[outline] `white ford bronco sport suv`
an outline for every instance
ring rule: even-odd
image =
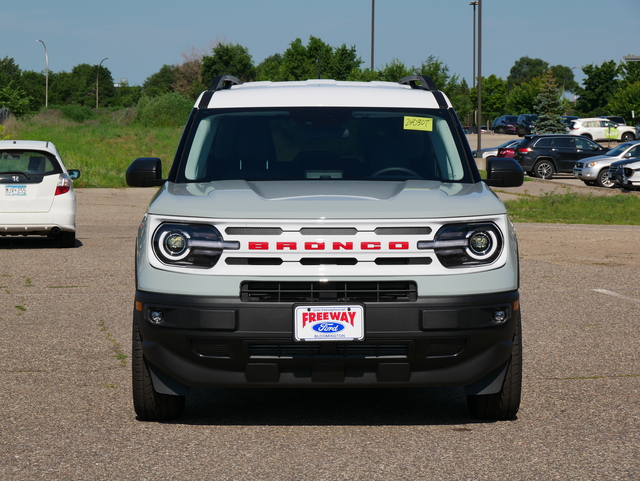
[[[140,420],[166,420],[181,416],[190,387],[392,387],[465,386],[470,414],[481,419],[513,419],[520,405],[521,367],[518,249],[513,227],[499,198],[486,186],[521,186],[524,172],[512,158],[487,159],[487,180],[482,182],[460,123],[449,101],[427,76],[411,76],[392,82],[344,82],[329,80],[242,83],[232,76],[220,76],[199,97],[187,123],[168,177],[163,179],[160,158],[138,158],[126,172],[129,186],[161,186],[141,223],[137,238],[135,306],[133,320],[133,399]]]

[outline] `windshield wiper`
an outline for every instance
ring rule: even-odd
[[[5,172],[0,172],[0,175],[11,175],[15,174],[24,175],[28,181],[30,179],[29,175],[25,172],[21,171],[3,171]]]

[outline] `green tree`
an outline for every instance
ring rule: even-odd
[[[575,92],[579,97],[576,103],[576,108],[582,116],[593,116],[609,114],[608,103],[619,87],[620,83],[618,76],[620,72],[620,68],[615,61],[612,60],[603,62],[600,66],[590,64],[582,68],[586,77],[583,81],[584,87],[578,87]]]
[[[76,65],[70,73],[62,72],[50,74],[50,103],[59,105],[70,104],[85,106],[95,106],[96,100],[96,82],[98,79],[99,89],[100,105],[108,106],[115,95],[115,90],[113,78],[108,68],[104,66],[85,64]]]
[[[293,41],[283,55],[278,78],[273,80],[304,80],[316,78],[331,78],[337,80],[347,80],[352,75],[354,68],[359,68],[363,61],[356,54],[355,47],[348,48],[344,44],[334,49],[319,38],[311,36],[306,47],[299,38]]]
[[[579,85],[575,80],[574,76],[573,69],[569,67],[560,65],[556,65],[549,68],[552,74],[559,89],[561,89],[561,93],[568,92],[575,92]]]
[[[383,81],[392,82],[397,82],[402,78],[407,76],[416,74],[416,69],[413,67],[407,67],[403,62],[396,58],[391,61],[392,62],[386,64],[380,71],[380,76],[379,80]]]
[[[14,116],[21,116],[25,114],[29,111],[29,103],[30,97],[27,96],[25,91],[18,87],[14,87],[12,81],[10,83],[0,88],[0,107],[6,107]]]
[[[547,62],[541,59],[524,56],[517,60],[514,64],[507,79],[508,89],[509,91],[514,88],[523,84],[531,82],[532,79],[543,76],[549,68],[549,66]]]
[[[622,83],[621,87],[624,87],[634,83],[640,81],[640,62],[636,61],[632,61],[628,62],[622,62],[620,66],[620,72],[622,79]]]
[[[45,106],[46,94],[46,81],[45,74],[31,71],[23,71],[21,75],[21,85],[29,99],[30,97],[28,111],[31,112],[36,112],[40,110]]]
[[[485,125],[488,122],[506,113],[506,88],[507,82],[493,74],[488,77],[482,77],[482,114],[481,125]],[[470,90],[470,100],[477,104],[477,94],[478,90],[477,86]]]
[[[611,98],[608,105],[609,110],[614,114],[623,116],[628,124],[632,125],[634,118],[632,115],[632,111],[635,115],[635,118],[640,117],[640,79],[634,83],[629,84],[617,91]]]
[[[552,71],[548,70],[546,74],[542,77],[542,81],[539,93],[536,100],[537,102],[535,110],[538,116],[535,126],[536,133],[542,134],[551,133],[565,133],[566,127],[561,118],[563,107],[560,97],[561,97],[555,78]]]
[[[152,97],[154,97],[173,92],[173,86],[177,79],[177,66],[164,64],[159,71],[148,77],[143,83],[142,87],[145,95]]]
[[[212,56],[206,56],[202,57],[201,75],[205,84],[210,83],[214,77],[221,75],[232,75],[237,77],[244,82],[253,80],[256,74],[256,70],[251,56],[247,48],[238,44],[234,44],[218,43],[212,50]]]
[[[280,69],[282,68],[283,58],[282,54],[274,54],[264,59],[256,68],[255,80],[262,81],[272,81],[276,80],[280,78]]]
[[[514,87],[507,95],[506,100],[506,111],[515,115],[532,113],[535,109],[537,97],[540,92],[541,84],[542,83],[540,77],[536,77],[527,82]]]

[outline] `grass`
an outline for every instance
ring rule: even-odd
[[[126,111],[108,112],[101,113],[96,119],[78,123],[67,120],[57,110],[47,110],[28,120],[12,121],[6,125],[3,135],[8,135],[10,139],[31,140],[48,140],[55,144],[62,157],[67,169],[81,169],[81,177],[74,181],[74,187],[104,187],[121,188],[126,187],[125,172],[132,161],[138,157],[160,157],[163,161],[163,172],[168,172],[182,132],[182,128],[147,128],[132,123],[132,114]]]
[[[68,169],[80,169],[83,175],[73,183],[75,187],[99,187],[126,188],[125,171],[136,157],[158,157],[162,159],[164,174],[168,172],[182,132],[182,128],[153,128],[143,127],[133,122],[134,112],[130,110],[114,111],[100,111],[96,117],[81,123],[73,122],[63,117],[61,111],[49,109],[28,120],[9,120],[2,134],[12,139],[35,140],[48,140],[54,143],[60,152]],[[540,197],[526,196],[505,203],[513,222],[548,223],[640,225],[640,197],[633,195],[600,196],[550,193]]]
[[[624,194],[609,196],[586,195],[573,193],[546,193],[539,197],[527,196],[504,202],[512,222],[539,223],[593,224],[610,225],[640,225],[640,197],[634,195]]]

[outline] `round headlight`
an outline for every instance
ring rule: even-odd
[[[496,253],[499,248],[500,243],[495,231],[493,228],[483,228],[471,231],[467,235],[468,246],[466,247],[467,255],[473,259],[484,261],[492,257]]]
[[[469,246],[472,251],[477,254],[481,255],[485,253],[491,246],[491,240],[489,236],[484,232],[475,232],[469,240]]]
[[[186,249],[187,245],[187,241],[185,237],[182,233],[172,233],[167,235],[164,242],[166,250],[170,253],[177,255],[181,254]]]

